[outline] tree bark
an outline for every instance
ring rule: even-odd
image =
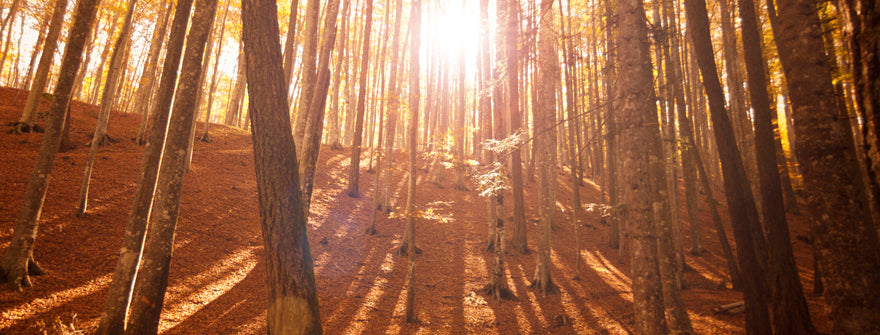
[[[303,189],[303,199],[306,205],[306,212],[310,207],[310,199],[312,192],[323,130],[326,101],[330,82],[330,66],[331,56],[335,43],[337,29],[336,25],[339,9],[339,0],[330,0],[327,7],[326,16],[323,32],[320,59],[318,66],[318,75],[315,88],[314,95],[310,101],[311,105],[308,110],[308,119],[302,141],[302,155],[299,162],[301,182]]]
[[[170,7],[165,7],[164,12],[164,18],[161,24],[155,27],[150,47],[148,58],[139,82],[135,106],[135,113],[142,115],[141,124],[135,142],[140,145],[145,144],[143,140],[145,133],[148,118],[152,109],[152,98],[154,91],[154,84],[156,77],[156,68],[154,64],[158,63],[161,50],[165,40],[165,35],[171,15]]]
[[[709,100],[710,112],[722,167],[722,176],[728,204],[728,209],[734,229],[734,236],[737,243],[738,261],[743,274],[750,275],[743,278],[746,319],[746,330],[751,334],[772,334],[768,312],[767,299],[769,294],[764,276],[767,267],[762,261],[766,254],[757,210],[748,184],[742,159],[736,146],[732,127],[724,106],[724,97],[718,77],[710,42],[708,17],[704,0],[686,0],[688,27],[691,32],[697,60]]]
[[[16,132],[28,132],[34,130],[36,111],[43,93],[46,87],[55,52],[61,31],[68,1],[66,0],[58,0],[55,4],[49,29],[43,46],[43,50],[37,68],[34,80],[31,86],[23,113],[14,130]]]
[[[530,286],[539,288],[546,295],[557,293],[558,289],[551,276],[550,242],[556,201],[555,189],[557,170],[556,162],[557,158],[556,151],[557,143],[556,134],[556,106],[555,87],[559,79],[559,70],[555,46],[556,40],[553,31],[554,12],[552,8],[554,0],[542,0],[540,7],[541,18],[538,34],[538,53],[539,71],[537,75],[538,104],[535,108],[535,119],[537,130],[537,164],[540,216],[540,222],[539,227],[541,234],[538,244],[538,250],[535,274]],[[517,101],[507,101],[515,104]]]
[[[372,22],[373,0],[366,0],[367,2],[362,54],[361,58],[358,96],[357,105],[357,112],[351,148],[351,159],[348,183],[348,194],[353,197],[359,195],[359,175],[361,148],[362,139],[363,135],[367,77],[370,56],[369,49],[371,38]],[[377,183],[374,190],[374,198],[378,200],[378,189],[379,185]]]
[[[186,29],[192,7],[192,0],[184,0],[178,2],[171,28],[163,69],[163,73],[156,96],[157,100],[152,112],[153,118],[147,144],[141,164],[141,170],[133,202],[126,225],[126,232],[124,236],[118,262],[114,271],[113,280],[109,288],[97,334],[122,334],[125,329],[125,320],[129,307],[136,274],[141,261],[147,226],[152,206],[160,162],[162,156],[172,100],[177,77]]]
[[[409,139],[408,156],[408,192],[406,210],[406,231],[404,239],[406,246],[409,265],[407,276],[406,303],[405,308],[405,318],[407,323],[417,322],[415,314],[415,278],[416,256],[417,250],[415,240],[415,227],[416,211],[415,200],[417,173],[415,166],[419,118],[420,90],[419,80],[420,76],[420,66],[419,62],[421,33],[421,0],[413,0],[410,18],[410,27],[412,39],[410,44],[409,89],[409,112],[410,116],[408,134]]]
[[[114,88],[118,86],[124,65],[123,60],[126,46],[129,42],[132,20],[136,4],[136,0],[129,0],[127,13],[123,25],[122,30],[116,41],[112,52],[110,66],[105,84],[99,117],[91,143],[81,187],[79,203],[76,210],[76,215],[80,217],[84,216],[87,210],[88,202],[88,196],[90,180],[98,148],[103,145],[108,144],[107,133],[107,128],[111,111],[112,103],[117,92]]]
[[[191,141],[190,135],[197,108],[198,92],[201,88],[202,64],[207,39],[213,24],[218,0],[201,0],[197,3],[192,19],[191,28],[186,40],[186,49],[183,56],[179,81],[175,94],[176,98],[169,119],[167,138],[157,181],[157,186],[153,200],[160,215],[151,216],[149,233],[143,251],[143,262],[138,272],[131,309],[126,334],[153,334],[157,332],[167,286],[181,195],[186,169],[187,148]]]
[[[37,234],[38,223],[53,167],[55,156],[59,150],[62,127],[67,114],[74,81],[82,61],[84,45],[96,16],[99,0],[82,0],[78,4],[73,25],[69,34],[69,38],[64,54],[52,104],[49,110],[50,119],[40,147],[38,158],[29,181],[21,209],[19,213],[10,243],[0,261],[0,273],[15,290],[21,290],[22,286],[31,287],[30,275],[37,275],[43,272],[33,258],[33,249]]]
[[[764,225],[767,233],[769,284],[773,298],[770,303],[774,330],[776,334],[812,334],[817,333],[812,323],[794,259],[786,216],[780,177],[777,165],[776,144],[773,126],[773,114],[776,110],[771,108],[761,49],[761,38],[752,0],[738,0],[741,23],[743,46],[750,98],[754,117],[754,149],[757,161],[760,196]]]
[[[813,247],[821,253],[820,264],[823,271],[824,294],[832,323],[832,332],[836,334],[863,334],[880,332],[880,274],[876,270],[880,263],[880,252],[876,230],[870,219],[866,188],[859,170],[846,112],[839,109],[834,92],[828,57],[822,52],[823,45],[816,3],[812,1],[776,0],[780,29],[774,31],[779,48],[779,55],[787,82],[798,143],[795,150],[799,161],[809,163],[801,165],[808,207],[813,222],[815,239]]]
[[[275,0],[244,0],[242,12],[243,38],[247,68],[250,116],[253,127],[254,151],[267,277],[268,295],[267,334],[322,334],[313,263],[307,234],[307,216],[299,183],[297,157],[289,120],[286,83],[282,70],[281,53]]]

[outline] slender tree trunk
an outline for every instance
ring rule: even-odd
[[[653,97],[652,77],[644,9],[641,0],[618,0],[616,9],[620,16],[619,27],[616,40],[621,61],[617,81],[620,85],[619,134],[621,148],[621,180],[626,182],[621,194],[622,217],[629,222],[629,231],[632,235],[632,273],[637,274],[633,278],[633,291],[636,331],[641,334],[666,334],[667,328],[663,312],[663,299],[657,253],[658,248],[655,221],[665,217],[653,213],[663,207],[657,186],[663,182],[657,179],[656,169],[661,159],[660,137]]]
[[[76,210],[76,215],[80,217],[84,216],[87,210],[89,186],[92,172],[98,148],[103,145],[108,144],[107,128],[111,111],[112,103],[117,90],[112,88],[117,86],[122,74],[123,60],[126,46],[129,42],[132,20],[135,8],[136,0],[129,0],[126,17],[121,32],[116,41],[112,52],[110,66],[105,84],[99,117],[91,144],[89,153],[86,164],[83,180],[81,187],[79,203]]]
[[[408,192],[406,210],[406,231],[404,239],[407,247],[408,265],[405,314],[406,323],[418,322],[415,313],[415,278],[416,256],[417,250],[415,240],[415,225],[416,213],[415,198],[417,174],[415,166],[419,118],[420,90],[419,80],[420,76],[419,54],[421,34],[421,0],[415,0],[411,4],[412,8],[410,16],[410,27],[412,39],[410,45],[409,111],[410,116],[408,134],[409,139],[408,156]]]
[[[46,87],[56,48],[60,35],[68,1],[66,0],[58,0],[55,4],[49,29],[45,41],[41,57],[37,67],[36,74],[30,89],[24,111],[19,121],[14,130],[17,133],[33,131],[35,122],[36,111],[43,93]]]
[[[757,160],[759,187],[762,203],[763,221],[767,231],[768,247],[769,283],[772,294],[771,308],[774,331],[778,334],[813,334],[817,331],[813,327],[794,260],[786,217],[780,177],[777,167],[777,160],[770,102],[761,49],[761,38],[752,0],[738,0],[742,31],[743,48],[749,88],[749,95],[754,115],[755,139],[754,147]]]
[[[357,112],[351,149],[352,152],[348,182],[348,194],[354,198],[359,195],[359,175],[361,148],[362,139],[363,135],[366,92],[367,75],[369,67],[369,49],[371,38],[372,22],[373,0],[366,0],[367,2],[363,44],[361,64],[359,76],[359,87],[357,105]],[[376,185],[374,193],[378,193],[378,185]],[[376,194],[374,194],[374,198],[378,198]]]
[[[401,45],[400,27],[401,25],[401,14],[403,10],[403,1],[397,0],[392,39],[392,46],[387,98],[387,110],[385,111],[384,138],[384,157],[386,161],[383,171],[377,172],[383,174],[382,179],[382,192],[380,192],[380,208],[389,214],[391,210],[391,202],[393,167],[393,153],[395,129],[397,121],[400,104],[399,81],[398,76],[401,71],[400,51]],[[405,249],[405,244],[400,246]]]
[[[114,271],[113,280],[109,288],[97,334],[122,334],[125,329],[125,322],[130,303],[136,275],[140,264],[145,241],[147,224],[150,216],[160,163],[162,156],[174,89],[176,85],[177,77],[186,29],[192,7],[192,0],[183,0],[178,2],[171,28],[161,79],[156,96],[158,101],[152,107],[153,118],[147,144],[141,164],[141,170],[133,202],[128,219],[117,266]]]
[[[330,81],[330,66],[331,56],[335,42],[337,30],[336,22],[339,10],[339,0],[330,0],[326,12],[326,18],[324,23],[320,59],[318,66],[318,74],[313,97],[310,101],[311,105],[308,111],[308,121],[305,126],[305,131],[302,141],[302,157],[298,157],[300,170],[301,184],[303,191],[303,199],[306,205],[306,211],[310,206],[310,199],[313,188],[318,156],[320,148],[324,125],[325,108]]]
[[[153,334],[157,332],[167,286],[182,188],[186,169],[186,150],[191,141],[190,135],[197,108],[198,92],[201,88],[202,63],[206,42],[212,28],[218,0],[204,0],[197,3],[192,19],[191,28],[186,40],[186,49],[182,61],[180,79],[177,88],[167,136],[165,153],[162,158],[154,201],[158,212],[163,214],[151,217],[147,241],[143,251],[143,263],[138,274],[134,294],[137,298],[133,300],[127,333],[134,334]]]
[[[535,119],[537,130],[537,163],[540,216],[540,222],[539,227],[541,234],[538,244],[538,251],[535,274],[530,286],[540,288],[544,295],[554,294],[558,291],[550,273],[550,243],[556,200],[555,188],[557,171],[556,160],[556,106],[555,87],[559,79],[559,70],[555,48],[556,38],[553,33],[554,14],[552,8],[554,0],[542,0],[540,5],[541,19],[538,34],[538,54],[539,70],[537,74],[538,104],[535,108]]]
[[[165,14],[162,23],[155,27],[151,43],[148,57],[138,85],[138,90],[135,105],[135,113],[142,115],[141,125],[134,142],[142,146],[148,118],[152,109],[152,98],[154,91],[154,84],[156,77],[156,67],[154,64],[158,63],[161,50],[165,39],[165,35],[171,15],[170,7],[164,7]]]
[[[771,334],[767,303],[768,294],[764,274],[767,266],[761,262],[766,255],[757,211],[745,174],[742,159],[735,144],[733,129],[724,107],[724,97],[717,74],[708,31],[709,24],[704,0],[686,0],[688,26],[693,38],[696,56],[710,105],[710,110],[717,145],[722,165],[722,175],[728,203],[728,210],[733,224],[740,269],[749,276],[743,278],[746,319],[746,330],[751,334]]]
[[[205,122],[204,126],[203,135],[199,138],[203,142],[210,142],[209,132],[209,128],[211,124],[211,117],[213,106],[214,97],[218,84],[218,75],[220,71],[219,66],[219,60],[223,50],[226,21],[231,3],[231,1],[228,1],[221,20],[220,33],[218,40],[219,44],[216,52],[214,56],[214,69],[209,90],[208,102],[206,108]]]
[[[59,149],[61,128],[66,117],[75,78],[82,61],[84,45],[96,15],[99,0],[82,0],[78,4],[74,21],[65,50],[52,104],[49,110],[50,117],[33,172],[29,181],[21,209],[19,213],[10,243],[0,261],[0,273],[15,290],[21,290],[22,286],[30,287],[32,284],[29,276],[42,274],[42,271],[33,258],[33,249],[36,238],[38,223],[54,163],[54,159]]]
[[[315,0],[309,0],[306,7],[303,35],[304,40],[303,47],[303,54],[301,60],[300,95],[298,104],[296,107],[296,118],[294,132],[294,140],[301,142],[304,135],[307,122],[311,116],[308,114],[311,100],[315,95],[315,88],[318,74],[316,69],[319,49],[319,35],[320,5],[323,1]],[[298,150],[302,150],[302,146],[298,146]]]

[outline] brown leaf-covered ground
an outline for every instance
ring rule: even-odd
[[[406,324],[403,317],[406,259],[395,254],[403,232],[403,218],[379,215],[377,235],[363,235],[371,213],[373,181],[368,152],[362,158],[361,197],[350,198],[345,191],[350,152],[322,149],[309,222],[310,241],[315,264],[322,321],[326,334],[483,333],[623,334],[632,332],[633,317],[629,270],[617,251],[607,246],[608,227],[600,222],[598,214],[586,212],[579,218],[582,260],[579,280],[574,280],[575,236],[570,220],[572,191],[566,172],[560,172],[556,221],[553,232],[552,275],[562,293],[546,297],[528,287],[534,270],[536,253],[506,255],[509,285],[519,299],[498,302],[480,290],[487,280],[492,254],[485,251],[486,226],[485,201],[474,191],[454,191],[452,170],[439,188],[419,171],[417,202],[420,209],[432,209],[435,216],[417,221],[417,243],[424,252],[417,257],[416,311],[420,323]],[[38,334],[57,331],[59,322],[89,334],[98,322],[137,181],[143,147],[132,144],[141,116],[113,113],[108,133],[116,142],[100,149],[92,180],[88,216],[74,217],[90,137],[95,125],[97,107],[76,102],[72,105],[71,139],[76,148],[58,155],[43,210],[34,257],[48,273],[33,278],[34,286],[18,292],[0,284],[0,334]],[[167,296],[160,326],[163,334],[265,334],[266,303],[265,276],[250,133],[239,129],[214,124],[210,143],[196,142],[191,172],[186,176]],[[727,270],[709,216],[704,214],[703,240],[710,252],[700,257],[687,255],[687,264],[696,271],[686,273],[684,297],[697,332],[711,334],[743,333],[744,315],[719,315],[712,312],[715,307],[740,300],[742,294],[720,284]],[[7,247],[43,134],[10,135],[4,132],[0,134],[0,250]],[[18,121],[27,92],[0,88],[0,125]],[[812,286],[811,251],[805,242],[793,238],[799,270],[807,293]],[[530,249],[536,250],[536,186],[532,182],[525,188]],[[820,331],[829,330],[821,297],[808,296],[812,316]],[[395,169],[395,205],[405,202],[404,168]],[[598,202],[600,194],[595,184],[588,182],[579,189],[583,202]],[[792,215],[792,235],[809,235],[805,219]],[[401,153],[395,157],[396,167],[403,167],[406,158]],[[688,225],[685,221],[685,245],[689,245]]]

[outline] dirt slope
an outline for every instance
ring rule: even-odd
[[[608,229],[593,212],[580,217],[583,259],[580,281],[573,280],[575,249],[573,228],[569,222],[571,188],[566,175],[560,173],[557,219],[553,233],[552,274],[563,293],[547,297],[528,288],[534,270],[535,254],[507,253],[508,281],[519,300],[498,302],[478,291],[487,281],[491,255],[483,250],[486,233],[485,202],[473,191],[454,191],[451,170],[441,188],[430,183],[420,170],[417,202],[422,210],[431,208],[438,218],[417,221],[417,243],[424,251],[417,259],[417,324],[404,324],[403,309],[406,260],[394,254],[403,232],[403,218],[380,215],[375,236],[362,235],[369,220],[373,182],[368,152],[362,158],[362,197],[352,198],[344,192],[350,153],[324,149],[321,154],[310,220],[310,240],[316,268],[322,319],[326,334],[445,333],[490,333],[619,334],[632,332],[633,317],[628,269],[616,251],[607,247]],[[96,326],[113,269],[137,179],[143,147],[132,144],[141,117],[137,115],[113,114],[108,134],[118,142],[100,149],[91,185],[90,210],[84,219],[73,215],[88,149],[86,145],[95,124],[96,107],[74,102],[70,134],[76,149],[59,154],[43,211],[34,257],[49,273],[34,278],[34,286],[18,293],[0,284],[0,334],[36,334],[55,329],[58,320],[87,333]],[[196,142],[192,171],[186,176],[166,304],[159,330],[166,334],[265,334],[266,307],[261,237],[250,133],[225,126],[211,126],[212,143]],[[687,256],[687,263],[697,271],[687,273],[685,297],[694,324],[699,333],[743,333],[743,316],[713,315],[714,306],[741,300],[741,294],[719,285],[726,268],[707,215],[702,236],[710,253],[700,257]],[[0,249],[6,249],[41,139],[41,134],[12,135],[0,132]],[[25,92],[0,88],[0,125],[16,121],[24,104]],[[795,239],[795,250],[806,288],[812,287],[810,246]],[[536,249],[535,188],[532,183],[525,189],[531,249]],[[828,331],[821,298],[809,297],[810,307],[819,329]],[[395,203],[403,204],[405,197],[403,170],[395,170]],[[579,190],[585,202],[597,202],[600,194],[594,184],[587,183]],[[792,216],[793,235],[806,234],[805,219]],[[396,156],[396,166],[404,167],[405,155]]]

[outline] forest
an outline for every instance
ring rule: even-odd
[[[880,7],[873,0],[323,0],[0,0],[0,334],[448,334],[880,334]]]

